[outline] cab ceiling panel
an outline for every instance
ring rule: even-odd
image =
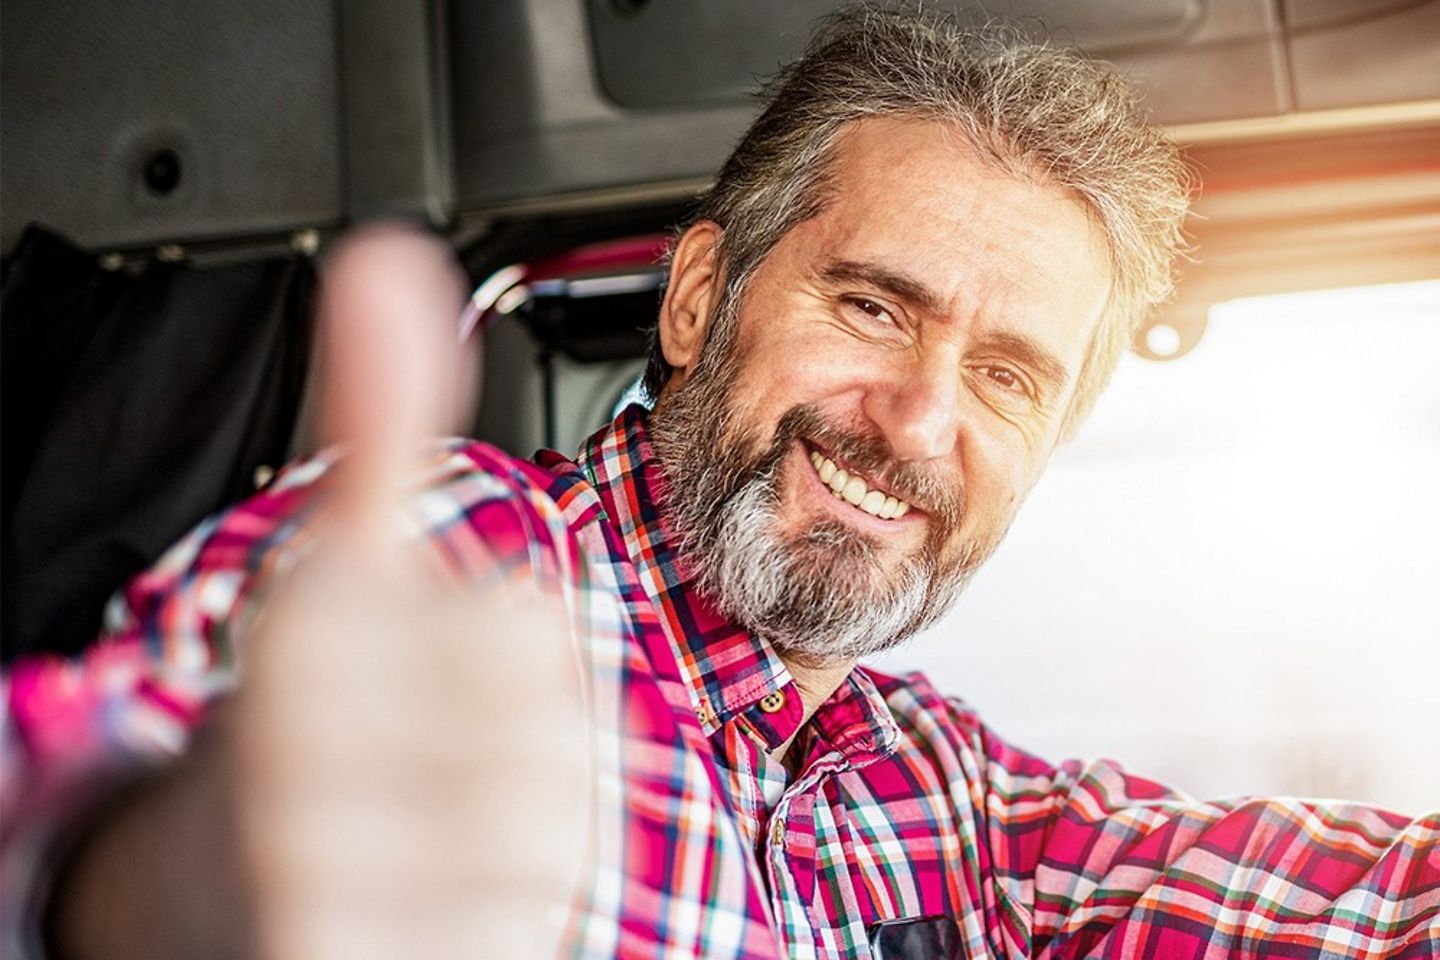
[[[814,19],[840,4],[823,0],[585,0],[500,0],[490,3],[454,3],[450,13],[457,201],[460,209],[484,209],[526,197],[703,178],[713,173],[754,112],[751,94],[761,79],[800,51]],[[1280,114],[1291,108],[1283,35],[1275,0],[992,0],[985,6],[992,14],[1043,19],[1051,34],[1111,60],[1141,84],[1157,119],[1170,124]],[[973,11],[975,3],[953,0],[940,6]]]
[[[1352,107],[1440,97],[1440,0],[1283,0],[1297,109],[1307,110]]]
[[[588,4],[598,75],[605,93],[619,105],[632,108],[675,106],[742,100],[755,87],[755,78],[768,76],[800,50],[813,22],[835,4],[813,0],[777,4],[764,0],[745,0],[722,4],[697,0],[671,3],[630,0],[589,0]],[[1064,22],[1056,20],[1057,2],[1006,3],[1002,6],[1008,15],[1044,19],[1058,35],[1103,56],[1129,48],[1173,44],[1194,30],[1201,9],[1194,0],[1159,0],[1139,6],[1125,0],[1098,0],[1081,4],[1064,4]],[[1000,12],[1001,5],[991,4],[990,10]]]
[[[0,75],[4,98],[3,191],[0,195],[6,249],[27,222],[41,221],[88,247],[126,246],[155,241],[252,234],[338,220],[342,213],[335,18],[330,4],[269,0],[143,0],[139,2],[80,2],[76,0],[16,0],[6,3]]]

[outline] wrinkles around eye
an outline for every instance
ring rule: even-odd
[[[988,389],[1011,401],[1027,401],[1038,405],[1039,400],[1035,386],[1024,374],[1004,364],[981,363],[974,365],[970,368],[976,377],[980,378]]]
[[[874,298],[856,295],[842,297],[840,302],[846,313],[867,324],[880,324],[891,327],[898,327],[898,317],[895,311]]]

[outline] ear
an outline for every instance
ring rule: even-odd
[[[706,220],[697,223],[686,230],[679,240],[672,258],[669,280],[659,316],[658,330],[662,352],[667,363],[673,368],[672,381],[677,386],[687,378],[699,356],[723,284],[717,251],[718,244],[723,232],[719,224]]]

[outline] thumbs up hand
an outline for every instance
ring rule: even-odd
[[[403,507],[426,441],[450,431],[463,404],[466,365],[454,333],[463,297],[462,275],[440,242],[396,226],[353,236],[331,255],[322,276],[322,421],[325,438],[344,451],[308,550],[293,571],[277,580],[246,640],[245,676],[221,726],[233,767],[240,848],[248,866],[261,951],[270,958],[542,957],[552,953],[586,843],[589,775],[569,621],[557,598],[533,582],[455,584],[404,534]]]

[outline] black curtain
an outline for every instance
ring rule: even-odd
[[[3,456],[0,489],[3,511],[3,661],[41,651],[72,655],[96,637],[106,599],[201,519],[253,491],[256,467],[281,465],[292,437],[308,367],[315,271],[307,258],[274,258],[207,268],[155,261],[137,273],[103,270],[96,259],[53,234],[32,226],[4,262],[0,290],[0,355],[3,359]]]

